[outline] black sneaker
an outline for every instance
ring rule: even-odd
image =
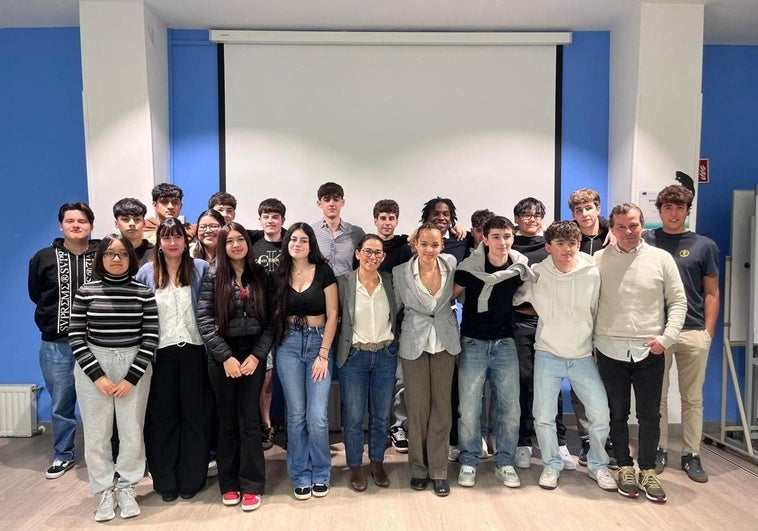
[[[661,474],[665,469],[668,463],[668,456],[667,451],[660,447],[656,448],[655,469],[656,474]],[[684,455],[682,458],[682,467],[684,470]]]
[[[581,448],[578,457],[578,463],[583,466],[587,466],[587,456],[590,449],[590,445],[589,440],[581,440]]]
[[[261,427],[262,445],[264,451],[272,448],[274,444],[274,431],[272,427],[266,424],[262,424]]]
[[[695,453],[681,455],[681,467],[687,474],[689,478],[696,482],[703,483],[708,482],[708,475],[702,467],[700,456]]]
[[[74,461],[68,461],[54,460],[52,464],[46,471],[45,475],[47,479],[56,479],[62,476],[68,470],[74,466]]]
[[[405,430],[399,426],[391,428],[390,438],[391,438],[392,445],[398,453],[407,453],[409,449],[409,446]]]
[[[328,484],[316,483],[312,485],[312,493],[314,497],[325,497],[329,492],[330,488]]]
[[[311,487],[298,487],[294,489],[294,497],[298,500],[306,500],[310,498],[312,494]]]

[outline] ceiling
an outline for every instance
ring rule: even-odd
[[[631,9],[635,9],[643,0],[324,0],[145,0],[152,10],[171,29],[281,29],[366,30],[559,31],[611,30]],[[758,44],[758,0],[644,0],[649,3],[705,3],[705,44]],[[78,26],[78,0],[0,0],[0,27]]]

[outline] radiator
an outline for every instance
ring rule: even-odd
[[[32,384],[20,384],[16,385],[0,385],[0,437],[30,437],[35,434],[45,433],[45,426],[38,426],[37,409],[37,392],[42,388]]]

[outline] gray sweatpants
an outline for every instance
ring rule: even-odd
[[[114,476],[116,471],[120,476],[115,486],[121,488],[137,484],[145,474],[145,449],[143,435],[146,408],[152,372],[152,367],[148,366],[146,373],[126,396],[121,398],[109,397],[100,392],[89,378],[76,363],[74,372],[77,397],[81,413],[84,432],[85,456],[92,494],[98,494],[114,486]],[[117,384],[124,379],[139,347],[116,349],[88,345],[109,379]],[[113,430],[114,412],[117,425],[120,443],[117,463],[113,463],[111,444]]]

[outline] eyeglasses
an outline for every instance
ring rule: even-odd
[[[366,258],[371,258],[369,257],[373,256],[377,258],[381,258],[385,254],[383,250],[372,250],[368,248],[365,248],[360,251]]]
[[[222,227],[218,224],[200,224],[202,225],[198,225],[198,230],[201,231],[206,231],[215,232],[217,231]]]
[[[520,214],[519,217],[520,217],[527,220],[531,219],[534,220],[539,220],[543,219],[543,215],[530,213],[523,213],[525,214]]]
[[[125,251],[117,252],[109,251],[105,251],[103,254],[104,259],[113,260],[118,257],[121,260],[129,260],[129,253]]]

